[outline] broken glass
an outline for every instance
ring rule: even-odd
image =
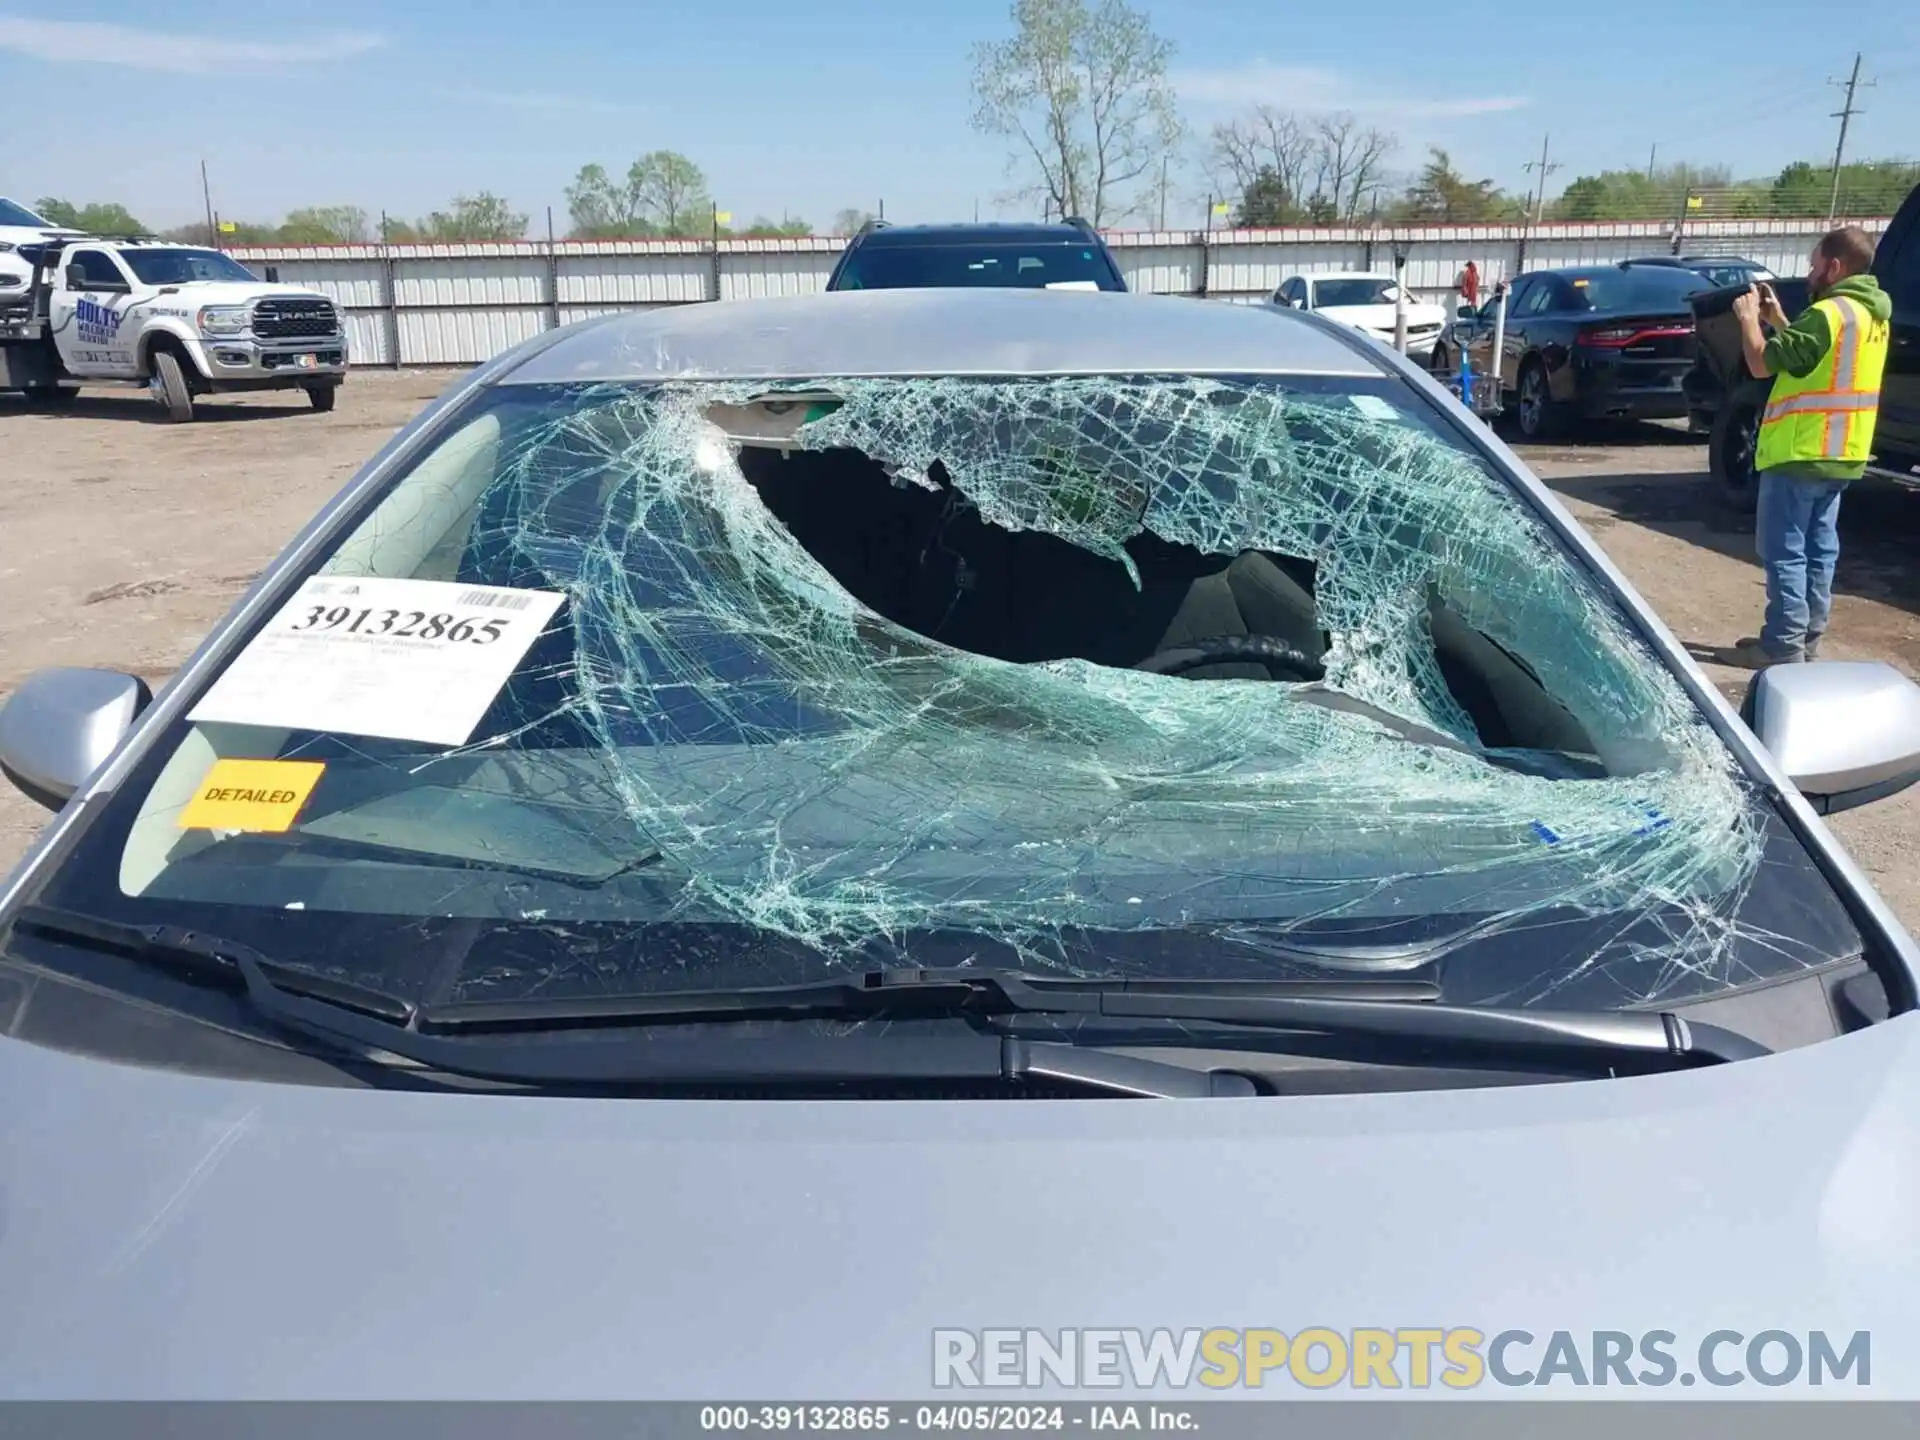
[[[1255,975],[1266,956],[1371,970],[1428,964],[1448,950],[1569,914],[1617,918],[1609,952],[1547,953],[1507,1002],[1546,1002],[1593,964],[1638,1002],[1740,982],[1739,917],[1762,858],[1767,824],[1734,760],[1613,601],[1496,473],[1394,382],[1137,377],[509,387],[495,392],[381,499],[325,566],[330,574],[455,580],[564,593],[567,601],[466,745],[446,750],[302,731],[294,697],[284,731],[200,725],[174,765],[190,786],[214,755],[321,757],[330,770],[297,832],[327,839],[303,870],[247,871],[254,903],[522,920],[728,923],[803,946],[824,967],[872,964],[876,944],[938,932],[1010,948],[1035,969],[1065,963],[1061,936],[1158,930],[1211,936]],[[167,830],[164,774],[121,864],[127,893],[214,895],[222,853],[246,854],[246,838]],[[1137,669],[1160,649],[1224,638],[1277,637],[1294,663],[1224,659],[1175,676]],[[353,843],[460,860],[433,878],[348,864]],[[1419,948],[1341,944],[1407,917],[1453,917]],[[558,871],[554,887],[473,870],[492,854],[523,872]]]

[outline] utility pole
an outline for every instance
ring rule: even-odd
[[[211,203],[206,162],[202,159],[200,166],[203,190],[203,198],[210,244],[219,247],[219,236]]]
[[[1650,183],[1653,181],[1655,173],[1655,157],[1657,153],[1657,142],[1650,146],[1649,161],[1647,171],[1647,178]]]
[[[1854,104],[1856,90],[1861,83],[1859,78],[1862,55],[1856,52],[1850,76],[1845,82],[1830,78],[1828,83],[1838,87],[1844,83],[1846,98],[1842,112],[1833,112],[1832,118],[1840,119],[1840,125],[1833,164],[1831,189],[1827,225],[1831,227],[1837,212],[1843,156],[1850,119],[1854,114],[1859,113]],[[1865,84],[1871,88],[1875,82],[1869,81]]]
[[[1548,163],[1550,137],[1544,135],[1541,156],[1539,162],[1529,162],[1523,167],[1527,172],[1539,171],[1534,209],[1534,223],[1539,224],[1544,219],[1544,192],[1548,176],[1554,171],[1561,168],[1559,162]]]
[[[1160,179],[1159,192],[1158,219],[1157,229],[1164,231],[1166,227],[1166,208],[1168,185],[1168,157],[1163,155]]]

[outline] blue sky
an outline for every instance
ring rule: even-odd
[[[543,223],[547,205],[565,228],[563,188],[585,161],[617,169],[651,148],[679,149],[705,168],[719,204],[743,223],[755,214],[805,216],[821,229],[842,206],[875,207],[903,221],[1013,214],[1001,143],[970,131],[969,44],[1008,33],[1008,0],[558,0],[543,6],[483,0],[287,0],[259,3],[36,5],[0,0],[0,90],[13,138],[0,162],[0,195],[122,201],[150,225],[176,224],[200,213],[199,160],[206,159],[221,213],[268,220],[299,204],[350,203],[411,218],[464,191],[492,188]],[[1920,7],[1901,0],[1832,7],[1844,21],[1824,35],[1813,22],[1819,7],[1762,0],[1697,7],[1685,0],[1534,7],[1490,33],[1461,33],[1498,10],[1392,0],[1347,7],[1257,0],[1146,0],[1158,29],[1177,43],[1175,83],[1195,134],[1259,101],[1308,110],[1347,108],[1400,136],[1399,168],[1413,169],[1430,143],[1448,146],[1463,169],[1513,189],[1531,184],[1522,167],[1552,134],[1551,192],[1581,172],[1679,158],[1731,164],[1742,175],[1831,154],[1839,94],[1825,83],[1865,44],[1867,89],[1848,144],[1852,156],[1920,156]],[[1169,223],[1199,224],[1207,178],[1197,159],[1176,171]],[[1697,57],[1724,53],[1729,59],[1709,73]]]

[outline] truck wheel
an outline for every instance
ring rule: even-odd
[[[29,408],[39,410],[66,409],[78,400],[80,393],[79,387],[55,385],[28,386],[23,395]]]
[[[1715,416],[1708,447],[1709,470],[1720,498],[1737,514],[1751,515],[1757,508],[1758,483],[1754,462],[1760,408],[1730,395]]]
[[[331,384],[306,386],[306,392],[313,410],[322,414],[334,410],[338,386]]]
[[[149,388],[155,400],[165,408],[169,421],[176,423],[190,422],[194,417],[194,397],[177,355],[170,350],[158,350],[151,357],[151,373]]]

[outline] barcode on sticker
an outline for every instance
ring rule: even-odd
[[[530,594],[482,590],[471,590],[460,595],[456,603],[462,606],[511,610],[526,610],[536,597]]]

